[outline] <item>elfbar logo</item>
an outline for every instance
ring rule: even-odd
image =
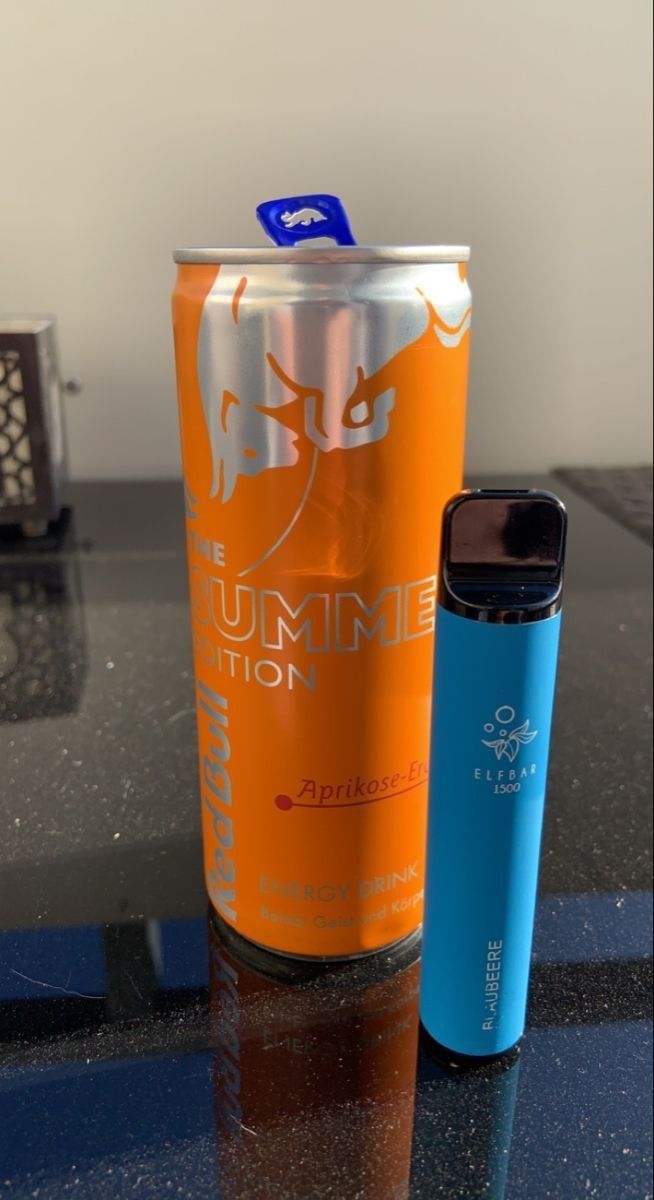
[[[523,745],[531,744],[537,736],[538,730],[530,730],[530,720],[528,719],[513,728],[509,728],[516,719],[516,710],[509,705],[499,706],[495,713],[495,722],[490,722],[484,725],[485,734],[498,733],[498,737],[491,739],[482,739],[483,745],[492,750],[498,761],[505,757],[511,764],[515,761]]]

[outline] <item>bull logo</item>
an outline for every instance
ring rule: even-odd
[[[431,325],[443,346],[458,346],[470,323],[469,290],[459,276],[456,264],[441,264],[438,273],[439,296],[430,297],[428,290],[435,278],[433,267],[415,268],[417,285],[407,297],[406,267],[385,266],[382,282],[384,305],[378,322],[369,322],[369,267],[352,263],[352,274],[340,297],[325,299],[324,276],[307,267],[301,303],[297,292],[297,266],[278,264],[273,275],[263,272],[250,279],[240,275],[238,266],[222,266],[204,305],[198,341],[198,370],[204,413],[213,456],[212,496],[227,504],[240,478],[255,476],[265,470],[294,466],[299,460],[299,445],[305,437],[313,447],[313,468],[320,453],[351,449],[383,439],[389,431],[396,396],[394,387],[374,388],[374,377],[396,354],[419,339]],[[300,419],[291,419],[300,406]]]
[[[318,210],[313,208],[304,207],[292,213],[288,211],[281,214],[280,218],[287,229],[300,225],[304,227],[308,227],[315,223],[323,221],[328,218]]]

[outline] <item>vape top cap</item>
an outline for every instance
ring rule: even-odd
[[[439,601],[444,608],[473,620],[509,624],[524,623],[553,616],[560,609],[567,520],[565,507],[555,495],[546,491],[528,490],[472,490],[459,493],[446,507],[443,520],[442,561]]]

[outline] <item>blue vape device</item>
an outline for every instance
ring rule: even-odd
[[[550,493],[535,491],[469,491],[454,497],[444,513],[441,572],[437,612],[421,1002],[421,1020],[429,1035],[454,1056],[491,1057],[505,1052],[518,1043],[524,1028],[559,637],[566,514],[562,503]]]

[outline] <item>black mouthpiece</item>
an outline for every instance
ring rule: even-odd
[[[526,490],[471,490],[460,493],[449,502],[444,512],[439,602],[443,607],[463,617],[491,623],[524,623],[552,617],[560,609],[567,520],[566,508],[556,496],[546,491]]]

